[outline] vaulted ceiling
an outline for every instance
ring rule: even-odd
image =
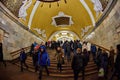
[[[25,25],[29,27],[29,29],[31,29],[34,33],[38,35],[45,40],[48,40],[51,36],[52,35],[56,32],[59,31],[69,31],[75,33],[80,39],[82,38],[94,28],[95,24],[95,23],[100,17],[102,13],[100,13],[97,15],[96,11],[94,9],[94,5],[91,0],[65,0],[68,2],[66,3],[65,4],[64,0],[60,0],[59,2],[59,6],[58,7],[57,2],[51,3],[51,7],[50,8],[50,3],[44,3],[44,4],[38,0],[39,1],[33,0],[32,0],[32,4],[30,4],[30,6],[26,9],[27,13],[26,20],[25,20],[21,18],[20,19],[21,22]],[[65,26],[58,26],[52,25],[53,19],[52,21],[52,17],[56,16],[60,13],[58,12],[63,12],[64,14],[72,17],[73,24]],[[46,37],[42,35],[41,35],[42,33],[46,34]],[[42,32],[41,34],[41,32],[39,33],[40,29]],[[43,6],[43,7],[40,6],[44,5]],[[29,1],[31,0],[26,0]],[[84,31],[85,30],[87,31]]]

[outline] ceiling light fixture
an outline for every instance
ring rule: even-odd
[[[43,2],[41,6],[42,8],[45,2],[46,3],[50,3],[49,6],[50,9],[51,7],[51,3],[56,2],[57,2],[57,5],[59,8],[59,3],[58,2],[61,0],[37,0]],[[66,2],[68,1],[64,0],[65,3],[68,3]]]

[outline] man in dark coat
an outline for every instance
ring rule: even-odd
[[[35,72],[37,72],[38,68],[38,57],[39,51],[35,46],[34,51],[32,55],[33,65],[35,68]]]
[[[104,78],[107,79],[108,69],[108,54],[104,49],[100,57],[101,60],[100,63],[101,61],[100,65],[102,65],[100,67],[104,69]]]
[[[80,48],[77,48],[76,54],[77,52],[77,54],[73,56],[72,64],[72,68],[74,73],[74,80],[78,80],[79,73],[82,71],[82,80],[84,80],[84,76],[85,68],[85,62],[84,55],[82,53]]]
[[[6,64],[3,58],[3,54],[2,43],[0,43],[0,62],[2,62],[6,68]]]
[[[21,68],[21,72],[23,72],[23,63],[25,65],[28,70],[28,67],[26,63],[27,56],[23,48],[22,47],[20,54],[20,60]]]
[[[115,63],[114,70],[112,75],[110,79],[111,80],[113,80],[113,78],[116,74],[118,78],[118,80],[120,80],[120,44],[118,44],[116,48],[117,50],[117,55]]]

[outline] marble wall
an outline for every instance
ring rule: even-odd
[[[17,24],[9,18],[1,11],[0,12],[0,32],[1,36],[3,36],[2,40],[4,53],[4,59],[7,60],[12,60],[13,58],[13,57],[11,57],[10,53],[14,51],[18,50],[22,48],[30,46],[35,40],[36,42],[41,43],[42,41],[42,40],[28,31],[24,29],[19,25]],[[14,58],[15,58],[19,56],[20,55],[16,55]]]
[[[118,0],[116,5],[115,5],[113,9],[107,17],[94,32],[94,33],[91,38],[86,39],[93,43],[100,45],[108,49],[111,47],[109,46],[113,46],[115,48],[118,43],[120,44],[120,7],[119,3],[120,5],[120,0]]]

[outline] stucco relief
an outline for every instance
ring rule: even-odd
[[[106,8],[109,1],[110,0],[100,0],[101,3],[104,11],[105,7]]]
[[[96,11],[96,15],[97,17],[99,13],[102,12],[103,8],[101,2],[98,0],[91,0],[94,5],[94,10]]]
[[[81,28],[81,35],[82,37],[86,34],[85,33],[89,31],[92,26],[90,25],[91,26],[87,26],[83,28]]]
[[[22,1],[24,0],[1,0],[1,1],[12,13],[16,16],[18,16],[19,9],[22,4]]]
[[[18,17],[24,19],[22,20],[26,20],[27,12],[28,7],[29,8],[32,3],[32,0],[24,0],[22,3],[24,4],[20,7],[19,12],[19,13]]]
[[[45,38],[46,37],[46,33],[44,29],[42,30],[38,28],[34,28],[35,32],[36,30],[38,34]]]

